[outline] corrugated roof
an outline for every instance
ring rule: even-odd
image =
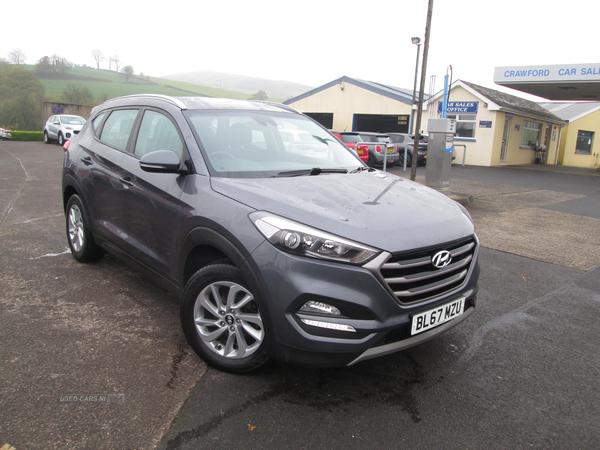
[[[573,121],[585,116],[596,111],[600,110],[600,102],[539,102],[538,104],[563,120]]]

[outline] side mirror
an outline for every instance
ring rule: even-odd
[[[142,157],[139,162],[141,169],[147,172],[158,173],[176,173],[184,175],[188,173],[188,168],[181,164],[179,156],[174,152],[170,150],[159,150],[147,154]]]

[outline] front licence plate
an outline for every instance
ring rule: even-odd
[[[463,314],[464,310],[464,297],[459,298],[459,299],[447,304],[431,310],[413,316],[412,322],[411,335],[414,335],[428,330],[441,324],[451,320]]]

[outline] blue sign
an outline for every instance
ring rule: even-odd
[[[53,106],[51,109],[54,114],[62,114],[63,112],[64,111],[62,106]]]
[[[478,111],[478,106],[479,102],[475,101],[473,102],[448,102],[448,104],[446,112],[452,114],[460,113],[471,114],[476,114]],[[442,102],[438,102],[438,113],[442,113]]]
[[[492,128],[492,121],[480,121],[479,123],[479,127],[482,128]]]

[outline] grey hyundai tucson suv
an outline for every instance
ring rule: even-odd
[[[291,363],[319,367],[348,365],[417,345],[457,325],[474,311],[476,301],[479,245],[470,216],[464,208],[442,194],[408,180],[370,168],[319,124],[289,107],[265,102],[150,95],[138,95],[112,99],[93,109],[90,118],[65,153],[62,186],[68,240],[73,257],[82,262],[93,262],[108,252],[181,297],[180,312],[182,327],[191,347],[206,362],[222,370],[240,373],[256,369],[272,358]],[[291,131],[311,138],[298,142],[281,137]]]

